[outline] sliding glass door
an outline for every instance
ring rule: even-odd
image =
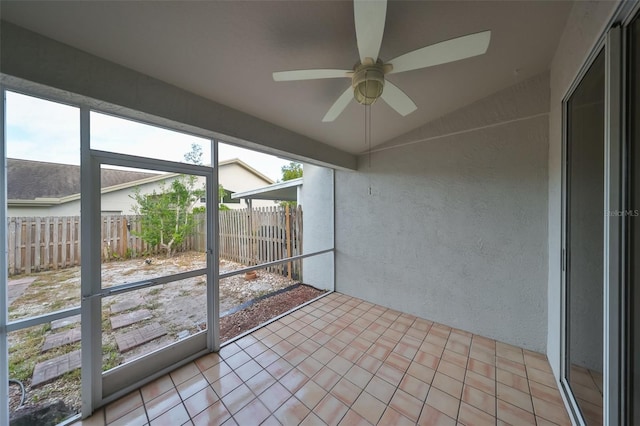
[[[589,424],[601,424],[603,415],[603,287],[604,196],[605,106],[605,51],[601,50],[566,103],[567,131],[565,151],[566,181],[566,222],[565,329],[565,359],[564,378],[574,400],[574,407]]]
[[[629,305],[627,311],[629,317],[630,331],[628,335],[628,348],[630,372],[629,379],[631,394],[627,403],[630,413],[630,424],[640,424],[640,16],[636,16],[629,28],[630,53],[629,86],[629,144],[630,197],[628,221],[630,233],[630,256],[629,260],[630,270],[630,290]]]

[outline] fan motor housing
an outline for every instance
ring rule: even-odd
[[[364,105],[372,105],[382,94],[384,86],[384,70],[382,62],[378,61],[377,63],[371,64],[359,64],[354,70],[352,78],[352,85],[354,92],[354,97],[357,102]]]

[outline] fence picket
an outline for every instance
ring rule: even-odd
[[[302,254],[302,209],[298,208],[274,208],[238,209],[219,212],[219,258],[247,265],[255,265]],[[8,217],[7,222],[8,272],[10,276],[40,271],[70,267],[80,265],[80,253],[81,229],[79,216],[67,217]],[[113,259],[114,255],[137,257],[159,253],[158,247],[151,247],[140,237],[141,223],[136,216],[105,216],[101,218],[102,246],[102,261]],[[193,234],[185,240],[179,250],[190,250],[205,251],[207,247],[206,236],[206,214],[198,214],[194,219],[196,223]],[[267,270],[297,278],[301,275],[301,261],[296,261],[268,268]]]

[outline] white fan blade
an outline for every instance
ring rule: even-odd
[[[442,64],[459,60],[483,54],[487,51],[491,36],[491,30],[473,34],[452,39],[421,48],[400,56],[387,62],[393,65],[393,69],[388,74],[396,73],[418,69]]]
[[[365,58],[371,58],[375,62],[378,58],[383,35],[386,16],[386,8],[387,4],[386,0],[354,0],[354,13],[357,44],[360,57],[361,63],[365,63]]]
[[[331,122],[335,120],[342,112],[347,106],[350,102],[353,97],[353,90],[350,85],[345,92],[341,95],[331,107],[322,120],[324,122]]]
[[[328,69],[311,69],[309,70],[298,70],[275,72],[273,74],[274,81],[292,81],[316,79],[336,78],[340,78],[344,77],[351,78],[349,73],[353,73],[353,70]]]
[[[384,88],[381,97],[384,101],[401,115],[405,116],[411,113],[417,109],[417,107],[413,101],[409,97],[409,96],[396,86],[387,80],[385,80]]]

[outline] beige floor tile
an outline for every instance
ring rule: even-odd
[[[263,370],[244,383],[251,389],[254,394],[259,395],[276,382],[276,379],[267,372]]]
[[[198,374],[182,383],[177,386],[177,390],[180,396],[183,401],[193,395],[197,392],[209,386],[207,379],[201,374]]]
[[[144,407],[140,406],[135,409],[116,419],[116,420],[107,424],[110,426],[140,426],[148,424],[148,418],[146,413]]]
[[[213,404],[197,415],[192,419],[195,425],[198,426],[203,425],[201,426],[211,425],[222,424],[232,416],[221,401],[218,401]]]
[[[533,381],[552,387],[556,386],[556,381],[554,376],[550,373],[545,372],[534,368],[527,367],[527,376],[529,381]]]
[[[325,424],[315,413],[311,412],[305,418],[300,424],[300,426],[325,426]],[[262,426],[264,425],[259,425]]]
[[[191,362],[182,367],[179,368],[170,373],[170,375],[175,385],[178,385],[183,382],[200,373],[200,369],[196,365],[194,362]]]
[[[368,421],[373,424],[377,424],[387,406],[387,405],[383,403],[370,394],[365,391],[360,394],[360,395],[354,403],[351,408]]]
[[[445,348],[441,359],[456,365],[461,368],[466,369],[468,361],[468,357],[455,352],[449,350]]]
[[[514,374],[519,375],[523,377],[527,377],[526,370],[524,364],[516,362],[510,359],[504,358],[497,356],[496,359],[496,367],[499,369],[505,370]]]
[[[414,357],[413,361],[432,369],[437,369],[440,361],[440,357],[429,352],[418,351]]]
[[[233,372],[231,372],[215,382],[211,383],[211,386],[220,397],[226,395],[235,389],[243,383],[241,379]]]
[[[463,381],[467,370],[445,360],[441,360],[438,366],[437,371],[459,381]]]
[[[336,373],[332,370],[328,368],[323,368],[317,373],[311,379],[325,390],[330,390],[342,377]]]
[[[245,351],[240,351],[225,359],[225,361],[231,368],[235,370],[250,360],[252,359]]]
[[[562,425],[570,423],[568,415],[565,407],[534,397],[533,398],[533,403],[536,415],[557,424]]]
[[[283,359],[279,359],[271,364],[265,368],[274,378],[279,380],[281,378],[286,374],[293,369],[293,366]]]
[[[497,383],[497,398],[510,404],[520,408],[528,412],[533,413],[533,408],[531,396],[530,394],[526,393],[510,387],[501,383]]]
[[[373,374],[362,368],[356,365],[352,365],[351,369],[343,376],[359,387],[364,389],[373,376]]]
[[[150,425],[153,426],[168,426],[181,425],[190,420],[189,416],[185,408],[182,404],[179,404],[170,409],[159,416],[155,419],[152,419]]]
[[[202,374],[207,379],[210,384],[217,381],[221,378],[233,371],[225,362],[220,362],[205,370]]]
[[[420,400],[398,388],[398,390],[394,394],[389,404],[388,405],[414,422],[418,420],[424,402]]]
[[[495,411],[496,402],[496,398],[492,395],[488,394],[468,385],[465,385],[462,395],[462,400],[468,404],[490,415],[495,417],[496,413]]]
[[[353,365],[353,363],[344,358],[337,354],[332,360],[327,363],[327,367],[331,368],[333,370],[340,375],[344,375]]]
[[[322,400],[327,393],[328,392],[314,382],[310,380],[305,383],[295,394],[296,398],[297,398],[302,402],[311,410]]]
[[[353,410],[349,410],[342,420],[338,425],[347,426],[367,426],[372,424],[369,422]]]
[[[495,379],[495,369],[494,365],[480,361],[476,359],[470,358],[468,364],[467,369],[474,372],[491,379]]]
[[[426,403],[432,407],[452,418],[456,420],[460,402],[460,400],[432,386],[427,397]]]
[[[294,397],[290,397],[274,414],[283,425],[291,425],[298,424],[309,414],[310,410],[300,401]]]
[[[526,365],[548,373],[552,374],[552,371],[548,361],[545,355],[538,353],[526,350],[524,350],[524,357]]]
[[[394,352],[391,352],[387,358],[384,363],[389,365],[405,373],[408,367],[412,360]]]
[[[329,392],[349,407],[353,404],[359,395],[362,389],[357,386],[346,379],[343,378],[337,382],[335,386]]]
[[[143,402],[140,391],[135,391],[106,406],[105,410],[106,414],[106,422],[110,423],[143,405]]]
[[[195,417],[195,416],[209,407],[219,400],[219,398],[215,393],[211,387],[207,386],[207,387],[199,391],[184,401],[185,407],[187,411],[191,417]]]
[[[295,394],[309,379],[306,375],[296,368],[293,368],[278,381],[285,387],[293,394]]]
[[[348,410],[348,407],[338,399],[329,393],[323,399],[314,409],[314,413],[325,423],[330,426],[334,426],[338,424]]]
[[[463,383],[448,376],[440,373],[436,372],[435,376],[432,382],[432,387],[438,388],[438,389],[447,393],[454,397],[459,399],[461,395],[462,391]]]
[[[251,391],[245,384],[242,384],[229,393],[221,397],[221,399],[231,414],[233,415],[254,399],[256,398],[254,394]]]
[[[170,409],[179,404],[181,404],[181,399],[176,389],[172,389],[152,400],[148,403],[145,403],[145,408],[147,412],[149,419],[152,420],[159,416]]]
[[[373,395],[378,399],[384,403],[388,404],[396,390],[396,387],[390,384],[384,380],[378,377],[374,376],[364,390]]]
[[[531,394],[532,396],[555,404],[560,405],[564,404],[561,396],[557,388],[553,388],[533,381],[529,382]]]
[[[276,382],[258,397],[261,401],[271,412],[275,412],[284,402],[291,398],[292,394],[283,386],[280,383]]]
[[[378,423],[378,424],[382,426],[386,425],[401,426],[413,426],[417,423],[413,421],[404,416],[397,411],[390,407],[387,407]]]
[[[430,387],[430,385],[406,373],[405,375],[400,383],[399,388],[404,391],[421,401],[425,400]]]
[[[175,387],[171,378],[168,374],[161,377],[146,385],[141,388],[141,392],[142,396],[144,402],[148,402],[151,400]]]
[[[532,413],[510,404],[501,400],[498,400],[497,407],[497,418],[511,424],[526,425],[536,425],[535,417]]]
[[[431,384],[436,371],[419,363],[412,362],[407,370],[407,374],[408,374],[428,384]]]
[[[271,415],[270,411],[262,404],[260,400],[255,399],[238,412],[238,413],[233,416],[235,421],[240,425],[259,424],[266,419]]]
[[[398,386],[404,375],[404,372],[393,367],[387,364],[383,364],[376,373],[376,376],[383,379],[394,386]]]
[[[529,382],[526,378],[521,376],[502,369],[496,369],[496,379],[498,383],[502,383],[506,385],[519,390],[523,392],[530,392]]]
[[[496,421],[495,417],[475,407],[470,405],[465,402],[461,402],[458,418],[458,422],[466,426],[491,426],[495,425]]]
[[[222,348],[219,354],[209,354],[149,384],[107,407],[91,419],[99,424],[109,421],[124,424],[220,425],[224,426],[253,424],[274,425],[359,425],[475,425],[540,424],[570,424],[547,360],[543,355],[389,309],[338,293],[334,293]],[[571,373],[583,396],[579,401],[588,415],[599,416],[597,402],[602,400],[596,377],[588,371],[577,370]]]
[[[455,426],[457,421],[432,406],[427,404],[428,405],[424,405],[421,415],[418,421],[418,425],[423,426]]]
[[[324,367],[322,363],[311,357],[308,357],[296,367],[301,371],[308,377],[312,377],[320,371]]]
[[[371,373],[375,374],[383,362],[380,360],[368,354],[364,354],[355,364],[359,366]]]

